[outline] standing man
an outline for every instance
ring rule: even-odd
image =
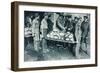
[[[64,32],[65,30],[65,21],[64,17],[62,13],[60,13],[56,21],[56,26],[58,30]]]
[[[84,16],[84,19],[81,25],[81,32],[82,30],[81,39],[81,46],[82,50],[86,51],[87,53],[87,39],[89,32],[89,25],[88,16]]]
[[[74,37],[74,41],[77,41],[76,38],[77,40],[77,36],[75,34],[76,26],[79,20],[79,18],[78,17],[74,17],[74,20],[72,22],[73,27],[72,32]]]
[[[32,37],[32,31],[31,27],[29,23],[27,23],[24,27],[24,33],[25,45],[24,43],[25,49],[27,45],[31,43]]]
[[[80,48],[81,43],[80,45],[81,37],[81,28],[82,18],[80,16],[79,19],[75,27],[75,31],[76,43],[75,54],[76,58],[80,58],[79,52]]]
[[[35,51],[37,51],[38,53],[39,49],[39,24],[40,26],[39,19],[40,17],[38,13],[35,13],[35,18],[33,19],[32,26],[32,34],[34,42],[34,47]]]
[[[43,53],[46,53],[48,51],[47,46],[47,41],[45,40],[46,34],[47,36],[48,25],[47,21],[48,17],[48,13],[44,13],[44,17],[41,22],[41,26],[40,29],[41,27],[42,39],[42,45]]]
[[[26,16],[25,19],[24,30],[24,34],[25,44],[24,45],[26,49],[27,45],[31,43],[32,37],[32,32],[31,23],[32,25],[31,20],[32,22],[31,16]]]

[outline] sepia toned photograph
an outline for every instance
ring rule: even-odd
[[[90,58],[90,25],[91,27],[90,20],[90,14],[76,13],[58,12],[42,12],[28,11],[24,11],[24,44],[24,61],[40,61],[53,60],[76,59],[85,59]]]

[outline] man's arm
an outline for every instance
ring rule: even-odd
[[[65,29],[59,21],[57,21],[57,23],[58,27],[62,30],[66,30]]]
[[[33,19],[32,26],[32,35],[34,38],[35,34],[35,21]]]

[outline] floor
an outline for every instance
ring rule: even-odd
[[[29,43],[26,47],[24,51],[24,61],[45,61],[50,60],[48,61],[53,60],[62,60],[73,59],[77,59],[69,48],[65,48],[61,47],[60,48],[53,46],[48,46],[47,51],[48,52],[44,53],[43,54],[42,49],[43,48],[39,47],[40,48],[39,52],[37,52],[35,51],[32,43]],[[78,59],[86,59],[91,57],[86,53],[85,52],[80,50],[80,58]]]

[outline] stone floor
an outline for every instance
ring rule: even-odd
[[[64,48],[62,47],[63,48],[58,48],[53,46],[49,46],[47,49],[47,52],[45,53],[43,53],[41,47],[40,48],[39,52],[36,52],[34,49],[33,44],[28,44],[25,49],[24,52],[24,61],[41,61],[54,60],[62,60],[73,59],[77,59],[73,54],[71,50],[68,48]],[[80,51],[80,58],[78,59],[86,59],[91,57],[83,51]]]

